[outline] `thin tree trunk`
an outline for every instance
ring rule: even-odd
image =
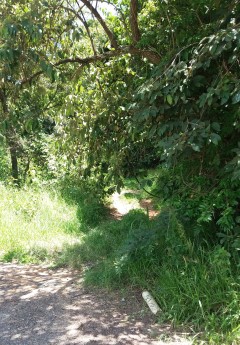
[[[141,38],[141,35],[138,24],[138,0],[131,0],[130,5],[130,24],[131,28],[132,38],[134,44],[137,44]]]
[[[15,132],[11,125],[10,125],[5,134],[7,144],[8,144],[10,154],[11,162],[11,174],[14,181],[18,186],[19,184],[19,172],[18,167],[17,148],[17,144],[16,140],[14,140],[15,136]],[[0,100],[2,104],[3,116],[3,120],[9,119],[9,112],[8,108],[7,101],[6,93],[4,89],[0,89]]]

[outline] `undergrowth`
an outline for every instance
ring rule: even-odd
[[[71,179],[72,180],[65,179],[60,185],[61,196],[68,204],[77,206],[77,216],[81,224],[81,231],[88,230],[88,227],[94,227],[100,223],[105,220],[108,214],[107,208],[104,204],[104,201],[101,193],[98,193],[95,185],[92,185],[85,180],[84,183],[80,183]]]

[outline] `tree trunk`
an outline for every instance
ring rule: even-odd
[[[133,44],[137,44],[141,38],[141,34],[138,25],[138,0],[131,0],[130,7],[130,22],[132,37]]]
[[[13,142],[11,142],[9,150],[10,150],[11,164],[11,171],[12,177],[15,183],[18,184],[19,184],[20,181],[19,180],[18,162],[17,154],[17,150]]]
[[[9,127],[6,131],[5,135],[7,144],[9,148],[11,161],[11,174],[14,181],[18,186],[20,182],[19,179],[18,163],[17,152],[17,143],[14,129],[10,124]],[[1,120],[8,120],[9,118],[9,112],[7,102],[6,92],[4,89],[0,89],[0,100],[2,104],[3,115],[3,119]]]

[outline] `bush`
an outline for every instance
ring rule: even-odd
[[[191,164],[186,161],[173,168],[160,168],[158,177],[153,185],[152,192],[160,197],[163,203],[167,204],[175,209],[178,217],[184,225],[188,237],[194,244],[202,246],[207,243],[211,245],[223,245],[235,260],[235,264],[239,264],[240,260],[239,252],[240,246],[240,211],[239,206],[240,184],[238,180],[232,181],[228,175],[219,177],[215,176],[213,186],[213,181],[209,179],[209,176],[196,176],[193,171],[189,174],[190,169],[197,169],[198,162],[191,168]]]

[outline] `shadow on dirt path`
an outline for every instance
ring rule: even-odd
[[[108,293],[104,291],[95,290],[91,291],[83,288],[80,273],[63,269],[52,270],[36,265],[0,264],[0,345],[45,345],[49,344],[64,345],[96,345],[147,345],[164,344],[156,340],[157,336],[171,334],[167,326],[162,327],[154,323],[154,318],[143,308],[142,301],[138,301],[135,296],[130,296],[128,300],[123,299],[120,293]],[[187,342],[178,342],[173,344],[190,344]]]

